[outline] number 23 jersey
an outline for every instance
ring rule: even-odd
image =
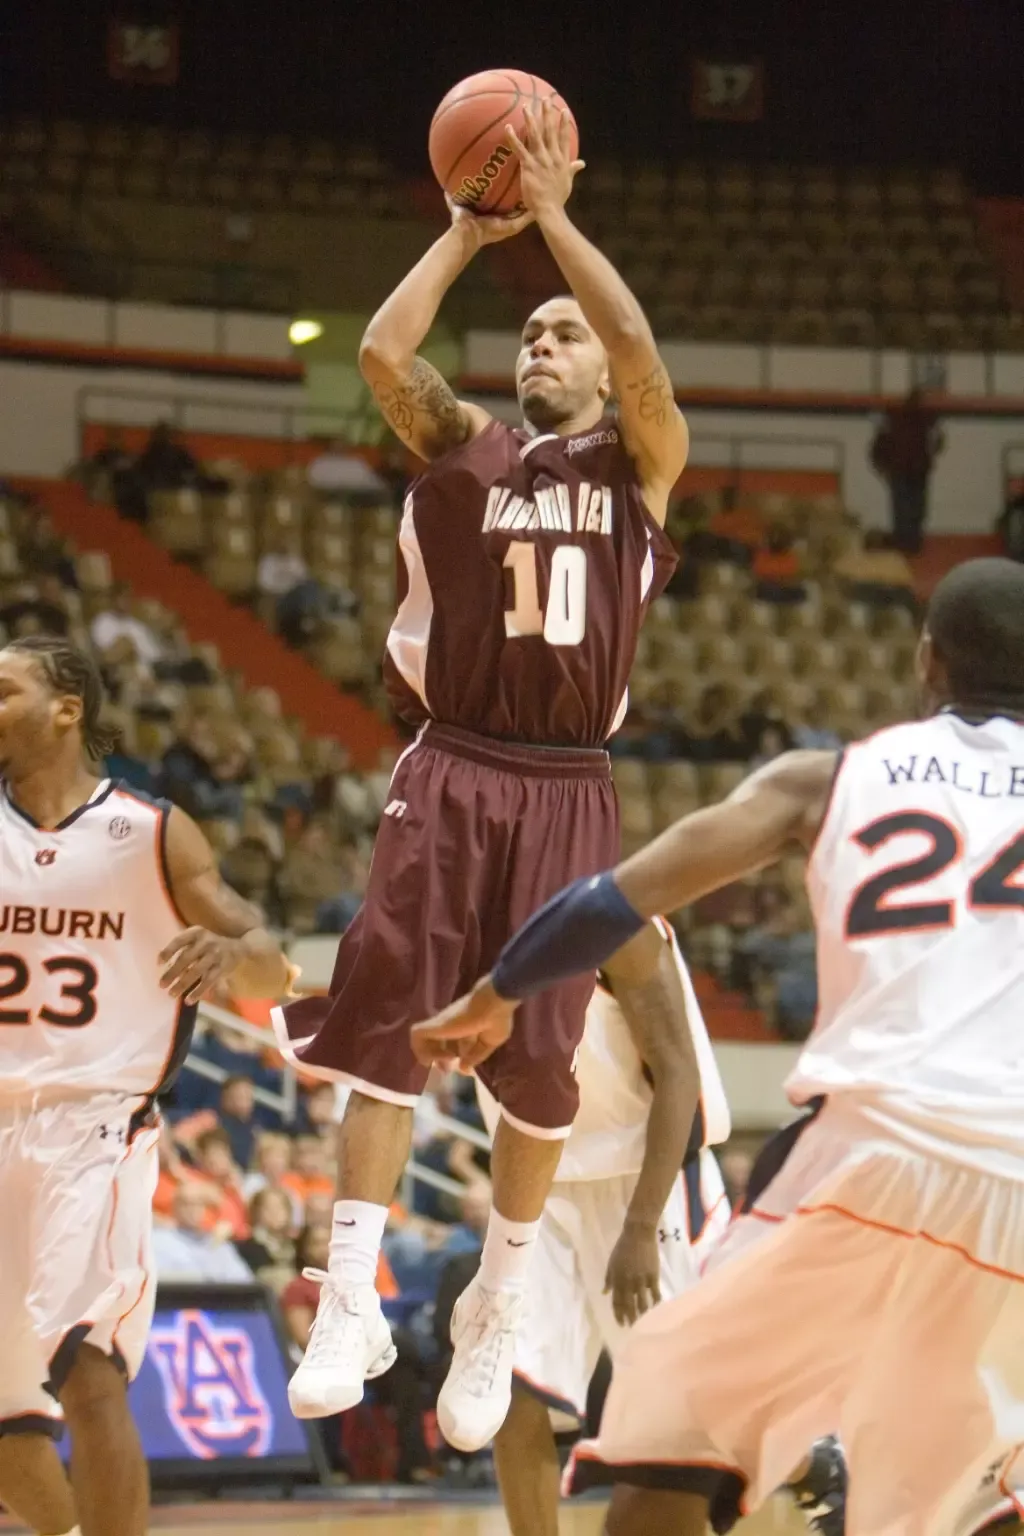
[[[398,612],[388,637],[384,673],[392,705],[413,725],[430,718],[485,735],[540,744],[600,747],[621,722],[626,706],[626,688],[646,607],[664,588],[677,562],[672,544],[644,506],[637,474],[613,418],[570,437],[529,434],[497,422],[432,465],[409,489],[399,536]]]
[[[15,805],[0,785],[0,1102],[27,1100],[41,1090],[80,1094],[109,1090],[148,1097],[170,1080],[189,1044],[195,1013],[160,988],[158,954],[184,926],[173,905],[164,873],[163,843],[168,806],[137,797],[119,784],[104,780],[88,801],[53,831],[41,829]]]
[[[973,721],[945,711],[929,720],[889,728],[849,748],[838,770],[826,816],[808,867],[808,887],[818,930],[819,1019],[787,1087],[800,1103],[817,1094],[852,1093],[883,1108],[886,1117],[922,1146],[957,1144],[959,1160],[1024,1179],[1024,769],[1024,725],[1001,716]]]

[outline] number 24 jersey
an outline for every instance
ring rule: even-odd
[[[839,767],[828,810],[808,867],[808,885],[817,928],[819,1007],[817,1023],[788,1086],[793,1099],[850,1093],[884,1107],[886,1115],[923,1146],[956,1143],[959,1160],[1024,1179],[1024,795],[1024,725],[1004,717],[973,720],[944,711],[930,720],[891,727],[849,748]]]
[[[158,955],[183,926],[168,891],[163,852],[168,805],[147,800],[109,780],[100,784],[89,801],[52,831],[41,829],[15,805],[0,785],[0,1102],[29,1101],[39,1091],[79,1094],[111,1090],[147,1097],[172,1078],[188,1045],[195,1013],[160,988]]]

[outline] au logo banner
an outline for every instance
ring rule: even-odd
[[[243,1329],[223,1324],[204,1312],[190,1309],[172,1313],[170,1322],[158,1320],[150,1335],[148,1353],[160,1376],[167,1417],[191,1455],[201,1459],[264,1456],[270,1446],[273,1430],[273,1414],[258,1380],[251,1336]]]

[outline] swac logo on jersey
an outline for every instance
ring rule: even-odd
[[[172,1325],[153,1327],[147,1349],[158,1370],[163,1387],[167,1415],[184,1444],[196,1458],[211,1459],[223,1456],[262,1457],[270,1443],[274,1420],[255,1374],[252,1341],[244,1331],[219,1325],[202,1311],[189,1309],[175,1313]]]
[[[35,864],[42,866],[48,866],[54,863],[56,856],[56,850],[52,849],[42,849],[35,854]]]

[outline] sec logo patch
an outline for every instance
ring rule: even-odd
[[[120,841],[125,839],[130,835],[131,829],[131,822],[125,817],[119,816],[112,819],[109,825],[108,831],[111,838],[116,841]]]

